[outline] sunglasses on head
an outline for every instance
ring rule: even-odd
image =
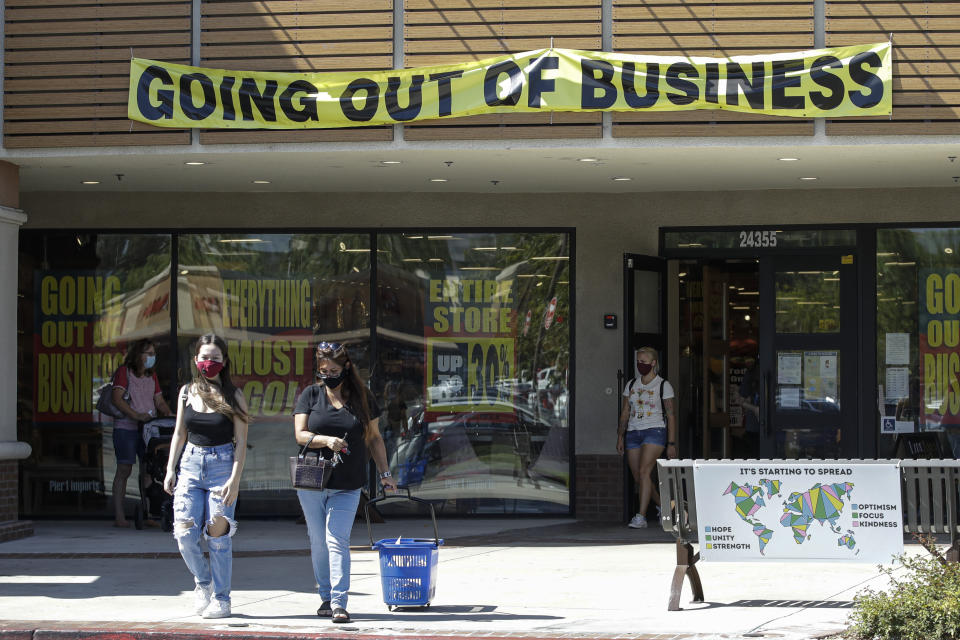
[[[317,346],[318,351],[335,353],[344,349],[342,343],[322,341]]]

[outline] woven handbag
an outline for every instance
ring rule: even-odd
[[[336,465],[336,460],[326,459],[319,455],[308,455],[307,451],[311,442],[317,435],[313,435],[307,444],[303,446],[298,455],[289,457],[291,481],[294,489],[315,490],[321,490],[325,489]]]

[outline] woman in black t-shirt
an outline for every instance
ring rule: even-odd
[[[316,615],[331,618],[335,624],[351,621],[346,609],[350,578],[350,535],[359,502],[360,490],[366,479],[366,462],[371,456],[376,465],[381,483],[386,490],[395,490],[396,484],[389,471],[384,443],[378,429],[379,406],[372,394],[363,383],[344,346],[338,343],[321,342],[316,349],[317,383],[304,390],[297,399],[294,412],[295,434],[297,445],[317,449],[326,459],[338,455],[341,461],[335,468],[326,489],[321,491],[301,490],[296,491],[307,522],[313,568],[321,603]]]

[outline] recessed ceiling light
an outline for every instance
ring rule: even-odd
[[[401,164],[401,161],[395,160],[384,160],[380,161],[380,164],[387,165],[392,165]]]
[[[782,157],[777,159],[780,161],[787,162],[792,162],[800,160],[798,159],[800,158],[790,157]]]
[[[442,183],[447,182],[447,179],[441,178],[432,178],[428,181],[436,183]]]
[[[814,181],[818,180],[818,177],[800,177],[800,180],[805,181]]]
[[[87,185],[93,185],[100,184],[100,181],[90,180],[89,180],[82,181],[82,184]]]
[[[271,181],[267,180],[253,180],[252,183],[255,184],[271,184]]]
[[[598,158],[586,157],[584,158],[578,158],[579,163],[580,162],[588,162],[586,163],[594,162],[598,162],[599,160]]]
[[[612,181],[630,181],[633,179],[629,177],[624,177],[618,176],[616,177],[611,177]]]
[[[206,164],[205,162],[197,161],[189,161],[184,163],[185,165],[190,166],[202,166]]]

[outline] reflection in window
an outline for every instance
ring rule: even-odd
[[[95,410],[100,388],[109,383],[124,359],[129,343],[145,337],[155,342],[158,358],[156,368],[162,391],[167,392],[171,384],[173,354],[170,343],[170,235],[64,233],[24,231],[20,235],[19,314],[22,333],[18,334],[18,349],[25,361],[18,401],[18,438],[30,444],[34,453],[22,465],[22,514],[88,515],[108,512],[110,488],[117,468],[113,445],[113,420]],[[136,481],[127,482],[126,496],[140,498]]]
[[[942,442],[947,457],[960,457],[960,397],[954,386],[960,334],[957,318],[960,313],[960,228],[919,228],[915,229],[882,229],[877,231],[877,291],[878,377],[882,410],[881,433],[892,437],[881,439],[881,455],[906,455],[892,451],[895,434],[923,431],[947,433]]]
[[[177,233],[176,256],[171,235],[57,233],[21,232],[20,311],[24,328],[19,347],[31,370],[23,376],[19,438],[33,445],[34,455],[23,466],[23,514],[54,515],[105,513],[108,506],[104,488],[115,476],[110,423],[93,411],[96,390],[112,376],[129,340],[152,336],[158,346],[157,372],[169,405],[174,406],[176,389],[193,376],[193,345],[199,335],[215,331],[227,340],[234,382],[243,391],[253,418],[240,502],[246,514],[285,515],[300,512],[287,475],[293,440],[291,412],[298,394],[314,380],[313,347],[319,339],[346,343],[362,376],[370,382],[384,411],[379,418],[394,473],[418,495],[446,502],[459,512],[569,513],[570,237],[562,233],[408,234]],[[137,498],[136,482],[128,482],[128,496]],[[176,332],[170,332],[174,301]],[[377,289],[372,297],[375,264]]]
[[[835,333],[840,331],[840,271],[828,270],[826,271],[779,271],[775,273],[776,319],[776,332],[781,333]]]
[[[192,373],[193,344],[197,337],[212,330],[227,339],[233,382],[243,391],[252,415],[248,452],[241,484],[242,491],[281,492],[258,507],[248,497],[245,506],[248,513],[263,509],[266,514],[297,513],[296,500],[290,489],[287,461],[293,445],[292,411],[299,392],[314,382],[313,348],[320,339],[349,344],[352,357],[365,380],[369,375],[370,246],[368,234],[185,234],[180,237],[178,286],[180,312],[178,318],[181,382],[186,382]]]
[[[459,513],[518,511],[564,513],[568,511],[569,463],[569,240],[567,234],[405,234],[380,235],[378,253],[379,364],[383,372],[384,435],[392,468],[401,485],[408,485],[415,495],[448,502]]]

